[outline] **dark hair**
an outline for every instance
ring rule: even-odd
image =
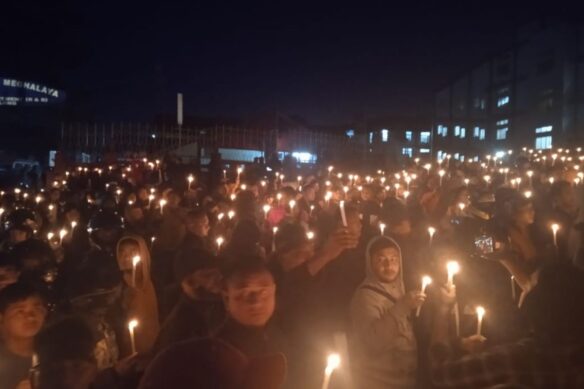
[[[187,213],[186,218],[187,219],[199,219],[204,217],[207,216],[207,213],[205,209],[201,207],[199,207]]]
[[[374,243],[373,242],[369,249],[369,255],[371,255],[382,250],[390,248],[393,248],[400,252],[400,249],[397,244],[390,240],[385,238],[374,238],[377,239]]]
[[[27,299],[33,297],[37,297],[44,301],[44,298],[40,292],[31,285],[27,283],[21,282],[17,282],[6,287],[0,291],[0,313],[4,313],[9,306],[13,304]]]
[[[550,198],[553,200],[560,196],[563,191],[570,188],[572,186],[571,185],[568,181],[562,180],[553,183],[550,190]]]
[[[9,253],[4,252],[0,252],[0,268],[12,268],[16,270],[20,270],[21,269],[21,265],[17,258]]]
[[[279,226],[275,237],[275,241],[277,250],[281,252],[285,252],[295,248],[299,246],[307,240],[307,237],[304,228],[298,223],[284,223]]]
[[[174,276],[176,282],[181,282],[188,276],[201,269],[218,268],[218,259],[213,256],[212,254],[205,250],[201,249],[195,249],[191,250],[183,250],[178,253],[174,260],[173,267]]]
[[[233,259],[227,262],[222,270],[223,280],[225,285],[232,279],[238,276],[242,276],[266,272],[273,276],[271,271],[263,259],[257,256],[246,256],[235,259]]]
[[[45,327],[41,331],[35,338],[35,349],[38,355],[41,368],[48,362],[53,363],[57,361],[72,360],[83,360],[95,362],[94,352],[96,341],[96,335],[87,321],[80,317],[74,316],[70,316],[61,319]]]

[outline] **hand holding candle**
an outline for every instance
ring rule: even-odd
[[[138,321],[135,319],[133,319],[129,321],[128,325],[129,335],[130,333],[131,348],[132,354],[136,354],[135,335],[135,329],[138,325]]]
[[[425,294],[425,291],[428,285],[429,285],[433,282],[432,281],[431,277],[427,276],[428,275],[422,277],[422,285],[420,291],[423,294]],[[417,307],[416,313],[416,317],[419,317],[421,309],[421,305]]]
[[[342,200],[339,205],[341,216],[342,222],[344,227],[347,227],[348,225],[346,217],[345,208],[345,202],[346,201]]]
[[[456,261],[449,261],[447,264],[447,286],[450,290],[454,285],[454,275],[456,275],[460,270],[460,266],[458,262]]]

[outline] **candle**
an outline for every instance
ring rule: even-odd
[[[243,169],[243,167],[241,166],[237,168],[237,180],[239,181],[241,173],[242,173]]]
[[[224,243],[224,238],[221,236],[220,236],[216,238],[217,250],[219,252],[223,243]]]
[[[191,188],[191,185],[194,180],[194,176],[191,174],[187,177],[188,185],[188,189],[190,192]]]
[[[308,240],[310,240],[314,239],[314,232],[310,231],[309,230],[306,234]]]
[[[42,201],[42,197],[39,195],[38,194],[35,198],[35,201],[37,205]]]
[[[445,171],[441,169],[438,173],[440,178],[439,185],[442,186],[443,176],[445,175]]]
[[[462,202],[460,202],[459,204],[458,202],[458,206],[459,208],[461,213],[463,213],[466,206],[466,204]]]
[[[151,193],[148,197],[149,201],[148,204],[148,208],[150,208],[151,207],[151,203],[155,198],[156,197],[152,194]]]
[[[271,207],[269,206],[271,205],[266,204],[264,205],[263,206],[263,210],[265,214],[265,217],[267,220],[269,212]]]
[[[47,234],[47,238],[49,242],[53,239],[54,235],[54,233],[52,232],[48,232]]]
[[[71,221],[70,225],[71,224],[72,231],[74,230],[77,224],[77,222],[75,221]]]
[[[242,191],[243,189],[244,191],[247,189],[247,185],[245,184],[243,184],[240,186]]]
[[[331,377],[334,371],[340,366],[341,360],[339,354],[332,354],[328,356],[327,361],[327,365],[325,369],[323,382],[322,389],[328,389],[330,382]]]
[[[231,221],[233,219],[235,215],[235,211],[231,210],[229,211],[228,212],[228,217]]]
[[[447,280],[447,284],[448,288],[452,288],[454,285],[454,275],[455,275],[460,271],[460,267],[458,262],[452,260],[447,263],[447,273],[448,277]]]
[[[466,187],[467,185],[467,188],[470,181],[468,178],[465,178],[464,181]]]
[[[429,228],[428,226],[429,241],[429,245],[431,246],[433,241],[433,237],[436,231],[436,229],[434,227],[430,226]]]
[[[556,248],[558,247],[557,242],[557,233],[560,228],[560,226],[556,223],[555,223],[551,225],[551,227],[553,234],[553,241],[554,245]]]
[[[230,195],[230,200],[233,201],[235,201],[236,197],[236,195],[237,194],[233,193]]]
[[[167,202],[165,199],[160,199],[159,202],[160,208],[160,212],[162,216],[163,213],[163,209]]]
[[[514,276],[512,276],[510,278],[511,282],[511,286],[512,298],[514,302],[516,299],[516,285]]]
[[[226,171],[224,168],[223,173],[223,177],[225,181],[226,179]]]
[[[224,213],[219,213],[217,216],[218,221],[221,222],[224,217]]]
[[[60,245],[62,245],[64,236],[67,234],[67,230],[65,229],[61,229],[59,233],[60,241]]]
[[[345,204],[344,200],[342,200],[339,205],[342,221],[344,227],[346,227],[348,226],[345,212]]]
[[[135,287],[136,287],[136,268],[138,263],[140,262],[141,258],[139,255],[135,255],[132,259],[132,286]]]
[[[129,321],[128,325],[129,335],[130,333],[131,348],[132,354],[136,354],[135,335],[135,329],[138,325],[138,321],[135,319],[133,319]]]
[[[333,195],[331,191],[327,191],[325,195],[325,200],[328,207],[330,205],[330,201]]]
[[[482,306],[478,306],[476,307],[477,323],[477,335],[479,335],[480,337],[482,330],[482,324],[483,318],[485,314],[485,310]]]
[[[293,215],[295,204],[296,206],[296,201],[292,199],[292,200],[289,201],[290,213],[292,213]]]
[[[278,230],[278,227],[273,227],[272,230],[273,234],[272,239],[272,252],[275,252],[276,250],[276,244],[275,240],[276,238],[276,234]]]
[[[425,291],[428,285],[430,285],[432,282],[432,278],[426,275],[422,277],[422,282],[420,292],[425,295]],[[421,309],[421,304],[417,309],[416,313],[416,317],[420,317],[419,316]]]
[[[528,199],[532,197],[532,192],[528,190],[524,192],[524,197],[528,198]]]
[[[333,166],[329,166],[328,169],[328,174],[330,178],[331,173],[334,168]]]
[[[383,223],[379,223],[380,235],[382,236],[384,235],[384,231],[386,227],[387,226]]]

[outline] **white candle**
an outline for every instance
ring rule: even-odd
[[[433,237],[436,231],[436,229],[434,227],[430,226],[429,228],[428,226],[429,241],[429,245],[431,246],[433,241]]]
[[[334,371],[340,366],[341,360],[339,354],[332,354],[328,356],[327,361],[327,365],[325,369],[323,382],[322,389],[328,389],[330,382],[331,377]]]
[[[217,250],[219,252],[223,243],[224,243],[224,238],[220,236],[216,238]]]
[[[310,231],[309,230],[306,234],[308,240],[310,240],[314,239],[314,232]]]
[[[454,275],[455,275],[460,271],[460,267],[458,262],[453,260],[447,263],[447,277],[448,275],[447,282],[447,286],[451,289],[454,285]]]
[[[387,226],[383,223],[379,223],[379,227],[381,236],[385,235],[384,234],[384,231],[386,227]]]
[[[278,227],[273,227],[272,230],[273,233],[272,238],[272,252],[275,252],[276,250],[276,245],[275,241],[277,230],[278,232]]]
[[[557,242],[557,233],[560,228],[560,226],[556,223],[555,223],[551,225],[551,227],[553,234],[553,241],[554,245],[556,248],[558,247]]]
[[[290,213],[292,213],[293,215],[295,204],[296,206],[296,202],[295,200],[291,200],[289,201]]]
[[[48,232],[47,234],[47,238],[49,242],[53,239],[54,235],[54,233],[52,232]]]
[[[71,221],[71,225],[72,231],[74,230],[77,224],[77,222],[75,221]]]
[[[194,180],[194,176],[192,174],[187,177],[188,185],[188,189],[190,192],[191,188],[191,185]]]
[[[161,199],[160,201],[159,199],[160,210],[161,216],[163,213],[163,209],[167,202],[165,199]]]
[[[268,215],[271,207],[269,206],[271,205],[266,204],[264,206],[263,204],[263,209],[265,216],[266,220],[268,217]]]
[[[476,306],[477,324],[477,335],[479,335],[480,337],[482,330],[482,324],[483,318],[485,314],[485,310],[482,306],[478,306],[477,308]]]
[[[132,354],[136,354],[135,335],[135,329],[138,325],[138,321],[135,319],[131,319],[128,324],[128,328],[130,336],[131,344],[131,348]]]
[[[445,171],[444,170],[440,170],[438,173],[440,178],[439,183],[440,186],[442,186],[443,176],[445,175]]]
[[[432,283],[432,278],[426,275],[422,277],[422,282],[420,292],[424,294],[425,294],[426,287]],[[420,317],[419,316],[421,309],[421,304],[417,309],[416,313],[416,317]]]
[[[62,245],[63,241],[63,239],[66,235],[67,234],[67,230],[65,229],[61,229],[59,233],[60,241],[60,245]]]
[[[235,215],[235,211],[231,210],[229,211],[228,212],[228,217],[231,221],[233,219]]]
[[[150,208],[151,207],[151,203],[155,198],[156,197],[152,194],[151,193],[148,197],[149,201],[148,204],[148,208]]]
[[[344,227],[346,227],[348,226],[345,212],[345,204],[344,200],[341,200],[339,205],[342,221]]]
[[[516,299],[516,287],[514,275],[510,277],[511,282],[511,286],[512,298],[514,302]]]
[[[132,259],[132,286],[135,287],[136,287],[136,272],[137,264],[141,261],[141,257],[139,255],[135,255]]]

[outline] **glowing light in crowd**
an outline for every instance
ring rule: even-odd
[[[309,230],[306,234],[308,240],[313,240],[315,235],[314,232],[310,231]]]
[[[532,192],[529,190],[528,190],[524,192],[524,197],[528,198],[528,199],[532,197]]]
[[[560,228],[559,224],[555,223],[554,223],[549,227],[552,229],[553,235],[553,242],[555,247],[557,248],[557,232],[558,232]]]
[[[263,210],[265,214],[265,217],[267,220],[268,216],[271,206],[267,204],[264,204],[263,206]]]
[[[141,258],[139,255],[135,255],[132,259],[132,286],[135,287],[136,287],[136,269],[138,264],[141,260]]]
[[[217,216],[219,223],[224,217],[224,213],[219,213]]]
[[[65,229],[61,229],[59,233],[60,241],[61,246],[63,242],[63,239],[66,235],[67,234],[67,230]]]
[[[476,308],[477,322],[477,335],[479,335],[480,337],[482,330],[482,324],[485,313],[485,311],[484,307],[480,306],[477,306]]]
[[[339,204],[340,211],[341,215],[342,222],[344,227],[346,227],[348,226],[346,217],[345,208],[345,203],[342,199]]]
[[[221,247],[224,242],[224,238],[221,236],[220,236],[216,238],[217,250],[220,251]]]
[[[163,210],[165,205],[166,205],[167,201],[164,199],[160,199],[159,202],[160,207],[160,211],[161,215],[163,214]]]
[[[233,219],[235,215],[235,211],[231,210],[229,211],[228,212],[228,217],[231,221]]]
[[[289,201],[290,212],[293,213],[295,205],[296,205],[296,201],[292,199],[292,200]]]
[[[340,356],[337,354],[330,354],[327,359],[327,364],[325,369],[324,378],[323,382],[322,389],[328,389],[330,382],[331,377],[334,371],[340,366],[341,360]]]
[[[422,277],[422,282],[420,292],[424,294],[425,294],[426,289],[432,282],[432,278],[426,275]],[[421,305],[417,308],[416,313],[416,317],[419,317],[421,309]]]
[[[134,319],[133,319],[128,322],[128,328],[130,336],[132,354],[136,354],[135,335],[135,329],[138,325],[138,320]]]
[[[436,231],[437,230],[433,227],[431,226],[427,229],[429,236],[429,242],[430,246],[432,245],[433,237]]]
[[[384,234],[385,229],[386,227],[385,223],[379,223],[379,227],[381,236],[385,235]]]
[[[460,266],[458,262],[453,260],[447,263],[447,277],[448,275],[447,282],[447,286],[451,289],[454,285],[454,275],[458,274],[460,270]]]
[[[188,184],[188,189],[190,192],[192,183],[194,181],[194,177],[191,173],[187,178]]]

